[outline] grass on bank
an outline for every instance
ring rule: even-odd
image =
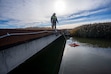
[[[110,39],[111,35],[111,22],[107,22],[105,23],[97,23],[84,25],[77,27],[71,30],[70,32],[72,36],[80,37],[91,38],[101,38]]]

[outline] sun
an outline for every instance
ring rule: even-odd
[[[66,4],[64,0],[57,0],[55,3],[54,8],[55,12],[60,15],[64,14],[66,9]]]

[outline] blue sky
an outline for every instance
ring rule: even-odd
[[[54,12],[55,12],[58,18],[59,22],[59,24],[57,24],[57,28],[72,28],[83,24],[103,22],[111,22],[111,8],[110,3],[111,5],[111,0],[0,0],[0,28],[17,28],[34,27],[51,27],[50,18]]]

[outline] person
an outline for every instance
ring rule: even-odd
[[[56,23],[58,23],[57,16],[56,18],[56,13],[53,13],[53,15],[51,17],[52,29],[54,29],[56,32]]]

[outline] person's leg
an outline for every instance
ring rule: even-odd
[[[53,30],[53,26],[52,24],[52,28]]]
[[[54,29],[54,23],[52,23],[52,29]]]
[[[56,28],[56,22],[55,24],[55,30]]]
[[[56,27],[56,21],[54,24],[55,35],[57,36],[58,34]]]
[[[56,22],[54,22],[54,29],[56,32]]]

